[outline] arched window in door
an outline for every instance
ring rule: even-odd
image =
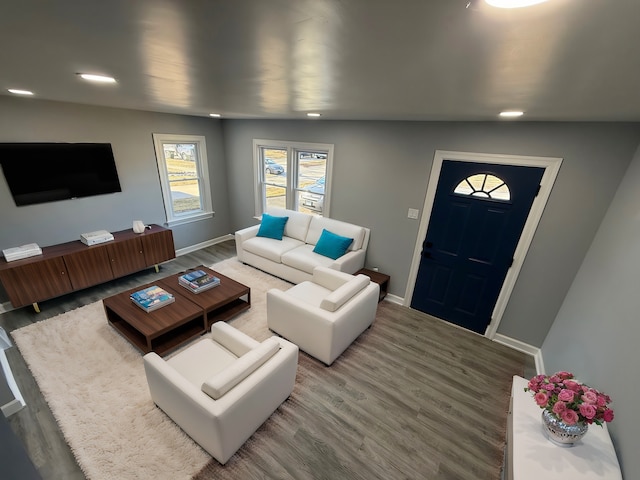
[[[454,190],[455,194],[467,195],[489,199],[498,200],[510,200],[510,191],[507,185],[502,179],[491,174],[482,173],[472,175],[461,181]]]

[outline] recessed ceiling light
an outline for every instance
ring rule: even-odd
[[[33,95],[33,92],[27,90],[15,89],[8,89],[9,92],[18,95]]]
[[[77,74],[82,78],[89,81],[104,83],[116,83],[116,82],[115,78],[107,76],[101,75],[81,73]]]
[[[308,118],[309,117],[313,117],[316,118],[321,116],[321,114],[319,113],[307,113]]]
[[[522,111],[503,111],[498,114],[502,117],[511,117],[511,118],[515,117],[519,117],[523,115],[525,113]]]
[[[210,113],[209,116],[212,117],[217,118],[221,117],[221,114],[217,113]]]
[[[485,0],[486,3],[492,6],[499,8],[517,8],[530,6],[546,2],[548,0]]]

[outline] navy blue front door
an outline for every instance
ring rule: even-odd
[[[444,160],[442,166],[426,237],[423,243],[420,264],[412,298],[411,307],[474,331],[483,334],[491,320],[491,316],[508,270],[512,263],[513,255],[544,172],[544,168],[449,161]],[[505,195],[505,187],[497,189],[496,177],[504,181],[509,192]],[[462,181],[461,193],[453,193]],[[471,183],[466,183],[466,178],[472,178]]]

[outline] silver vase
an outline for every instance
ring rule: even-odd
[[[542,412],[542,421],[547,438],[553,443],[562,447],[571,447],[587,433],[588,429],[588,425],[586,422],[580,421],[573,425],[569,425],[560,420],[552,413],[545,409]]]

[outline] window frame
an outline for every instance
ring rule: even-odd
[[[166,220],[165,225],[169,227],[180,225],[213,217],[214,213],[212,203],[206,144],[205,136],[195,135],[173,134],[161,134],[153,133],[153,140],[164,205]],[[197,157],[196,162],[197,179],[201,203],[201,209],[192,212],[181,214],[176,214],[173,209],[173,204],[169,177],[163,145],[167,143],[175,144],[186,143],[196,144]]]
[[[507,203],[512,203],[511,196],[511,190],[506,182],[502,178],[497,176],[490,172],[480,172],[466,177],[456,184],[452,192],[454,195],[458,195],[464,197],[472,197],[477,199]],[[473,185],[471,179],[476,176],[481,176],[484,175],[483,183],[480,189]],[[487,189],[487,181],[491,178],[503,182],[496,187]],[[499,191],[503,186],[506,190],[506,198],[501,198],[497,195],[505,196],[505,192],[497,193],[495,197],[492,194]],[[471,192],[458,191],[466,183]],[[476,195],[480,193],[485,195]]]
[[[298,164],[296,152],[307,151],[326,154],[325,187],[322,211],[322,216],[330,218],[332,172],[334,153],[334,144],[260,139],[253,139],[254,194],[254,205],[255,217],[259,218],[266,209],[266,185],[265,168],[262,155],[263,148],[286,150],[287,154],[287,167],[285,172],[287,179],[285,204],[287,209],[299,211],[298,198],[298,193],[305,190],[298,187]]]

